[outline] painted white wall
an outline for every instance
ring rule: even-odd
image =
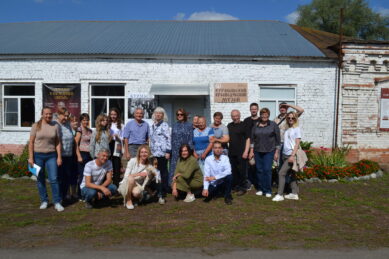
[[[83,59],[63,60],[0,60],[0,83],[19,82],[36,83],[36,118],[40,118],[40,111],[42,107],[42,83],[81,83],[81,112],[89,112],[89,83],[124,83],[126,94],[133,93],[148,93],[152,84],[208,84],[210,88],[210,115],[219,110],[225,115],[224,124],[231,122],[229,113],[233,109],[240,109],[243,118],[249,115],[249,102],[259,102],[259,85],[296,85],[297,104],[306,110],[301,119],[301,126],[303,130],[303,141],[313,141],[315,146],[331,146],[333,136],[334,120],[334,107],[336,79],[336,65],[330,62],[316,61],[258,61],[254,62],[226,61],[170,60],[149,60],[111,59],[104,60],[94,59],[87,60]],[[213,88],[215,83],[225,83],[228,82],[247,82],[249,88],[248,103],[213,103]],[[29,131],[9,131],[2,128],[0,132],[0,144],[24,144],[28,141]]]

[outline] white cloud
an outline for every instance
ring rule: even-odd
[[[374,9],[376,9],[376,13],[377,12],[383,16],[389,16],[389,8],[388,8],[379,7]]]
[[[176,16],[173,17],[174,20],[184,20],[185,16],[185,13],[180,13],[182,12],[178,13],[177,12]]]
[[[299,12],[297,11],[295,11],[289,14],[285,17],[286,21],[291,24],[295,24],[297,21],[299,17]]]
[[[189,20],[238,20],[240,19],[229,14],[213,12],[214,11],[204,11],[202,12],[195,12],[190,15],[188,19]]]

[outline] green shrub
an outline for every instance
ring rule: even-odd
[[[307,164],[307,165],[312,167],[316,165],[321,166],[326,166],[345,167],[349,165],[350,164],[346,161],[346,157],[350,149],[349,147],[336,148],[332,150],[322,147],[318,150],[315,150],[310,152],[308,156],[309,160]]]
[[[18,156],[15,155],[11,153],[6,154],[0,158],[0,175],[7,174],[13,177],[31,176],[31,174],[28,170],[27,164],[28,154],[28,145],[26,145],[23,150],[22,154]]]

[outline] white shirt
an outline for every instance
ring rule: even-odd
[[[138,164],[137,162],[137,158],[136,157],[132,158],[131,158],[127,165],[127,167],[122,181],[120,182],[122,183],[126,181],[127,181],[129,175],[144,172],[148,171],[146,170],[149,169],[153,169],[155,168],[150,165]]]
[[[112,122],[110,130],[110,135],[112,136],[116,134],[119,136],[119,139],[114,139],[118,141],[121,140],[122,140],[122,133],[123,125],[120,126],[122,126],[120,130],[117,126],[117,123]]]
[[[301,139],[301,131],[299,127],[295,127],[297,128],[290,128],[285,131],[284,141],[283,150],[283,154],[287,155],[291,155],[292,153],[296,142],[294,141],[298,138]]]
[[[98,185],[101,185],[103,182],[107,173],[113,170],[112,166],[112,162],[109,160],[104,164],[100,167],[96,164],[95,160],[91,160],[93,161],[88,162],[85,166],[83,174],[84,174],[83,180],[80,186],[81,189],[85,187],[85,176],[91,176],[91,183]]]
[[[231,174],[231,167],[228,156],[222,154],[219,159],[216,159],[214,155],[212,155],[208,156],[205,160],[204,169],[204,181],[203,185],[205,190],[208,190],[209,184],[216,186],[218,180],[223,178]],[[217,179],[210,182],[209,181],[205,181],[205,177],[214,177]]]

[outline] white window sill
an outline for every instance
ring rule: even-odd
[[[31,127],[20,128],[4,127],[1,129],[0,130],[2,132],[29,132],[31,131]]]

